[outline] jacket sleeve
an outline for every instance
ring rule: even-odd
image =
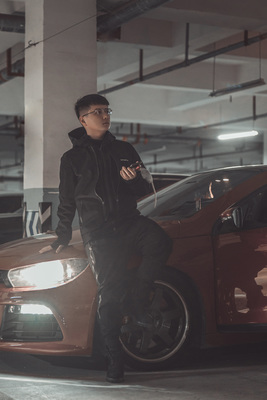
[[[75,194],[76,179],[74,174],[70,163],[66,155],[64,154],[61,159],[60,170],[59,198],[59,203],[57,215],[58,215],[59,219],[58,225],[56,229],[56,233],[58,237],[56,241],[52,243],[52,247],[55,249],[60,245],[67,246],[72,236],[72,222],[74,218],[76,209],[75,200],[74,194]]]
[[[127,183],[135,195],[137,199],[138,199],[150,193],[151,191],[151,186],[149,182],[143,178],[140,172],[141,171],[137,171],[137,175],[135,179],[128,181],[127,182]],[[137,161],[142,161],[139,155],[132,145],[131,147],[132,153],[132,163],[134,163]]]

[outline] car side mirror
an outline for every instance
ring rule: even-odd
[[[221,214],[221,221],[224,225],[227,220],[229,224],[230,220],[232,225],[233,224],[237,229],[241,229],[243,226],[243,213],[241,208],[239,207],[235,207],[237,208],[232,208],[228,209]]]
[[[232,218],[235,226],[239,229],[241,229],[243,226],[243,213],[241,208],[239,207],[237,207],[232,210]]]

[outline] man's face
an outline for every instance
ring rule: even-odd
[[[79,119],[82,124],[86,130],[87,134],[93,138],[97,139],[101,139],[105,133],[110,127],[110,119],[111,109],[106,105],[93,105],[85,112],[83,112]]]

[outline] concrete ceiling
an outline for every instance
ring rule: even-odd
[[[112,130],[119,138],[123,137],[134,144],[151,171],[187,173],[223,166],[262,163],[264,138],[267,127],[267,84],[217,97],[209,96],[212,91],[263,78],[267,81],[267,41],[264,35],[267,31],[267,0],[246,1],[242,0],[171,0],[124,23],[114,31],[108,30],[99,34],[98,47],[98,91],[106,95],[113,109]],[[0,85],[0,125],[5,125],[0,131],[0,145],[1,165],[20,162],[18,154],[22,156],[23,142],[12,135],[22,132],[23,126],[20,122],[23,118],[23,77],[17,77]],[[24,34],[0,31],[0,70],[5,67],[6,50],[12,46],[12,55],[19,54],[16,58],[12,58],[13,63],[19,59],[24,45]],[[97,0],[98,13],[106,18],[119,14],[118,8],[141,1]],[[252,130],[259,130],[257,137],[224,142],[218,141],[217,136],[222,133]],[[0,13],[24,15],[24,1],[2,1],[0,5]],[[7,125],[16,116],[16,124]]]

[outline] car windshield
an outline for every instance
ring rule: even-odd
[[[139,211],[144,215],[151,217],[160,217],[166,219],[182,219],[189,218],[215,200],[234,188],[239,184],[264,170],[260,168],[240,169],[234,169],[216,170],[203,173],[189,177],[162,190],[157,193],[157,202],[155,207],[155,197],[152,195],[140,201],[138,205]]]

